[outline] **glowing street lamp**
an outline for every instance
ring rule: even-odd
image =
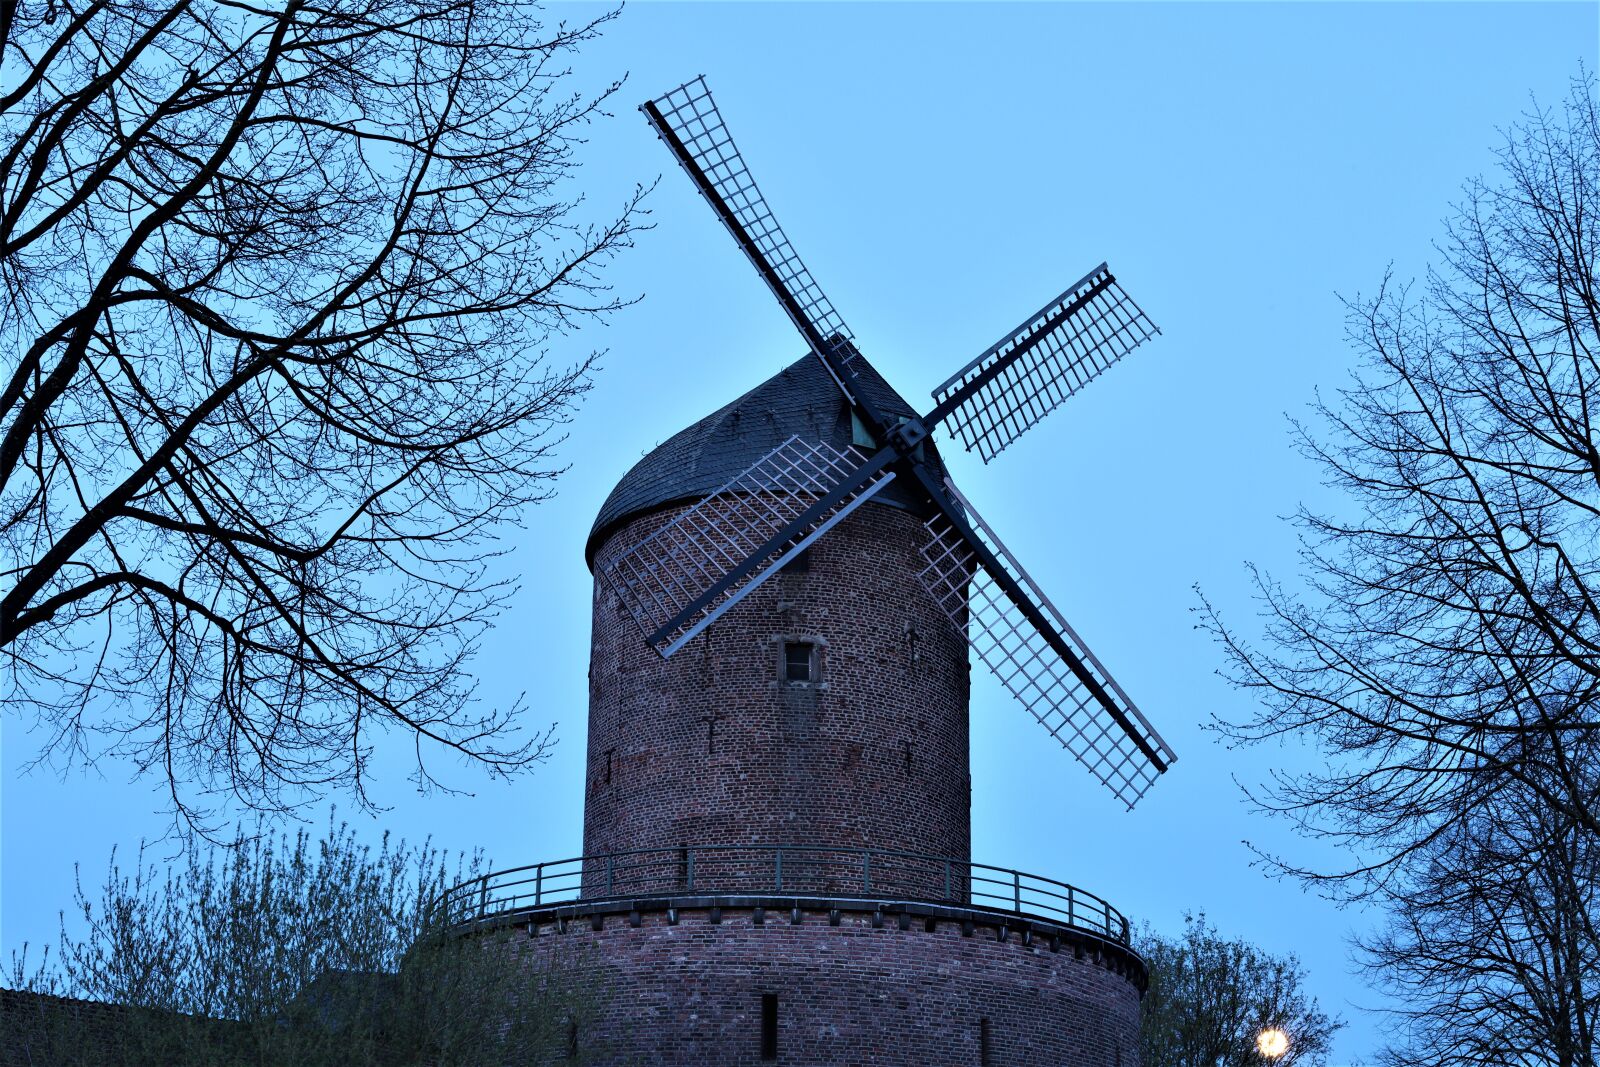
[[[1276,1028],[1266,1028],[1259,1033],[1257,1039],[1257,1048],[1260,1054],[1269,1060],[1277,1060],[1286,1054],[1289,1044],[1288,1036],[1281,1030]]]

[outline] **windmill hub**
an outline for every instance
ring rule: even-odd
[[[810,351],[802,360],[673,436],[626,473],[601,508],[585,550],[595,575],[583,856],[486,875],[450,890],[440,902],[445,919],[475,933],[516,930],[506,949],[541,968],[580,966],[600,1001],[563,1050],[606,1063],[975,1064],[1136,1067],[1144,966],[1130,946],[1128,921],[1101,897],[1063,881],[973,861],[970,847],[969,660],[979,659],[1064,750],[1130,809],[1175,760],[1171,749],[948,476],[933,431],[990,460],[1072,394],[1157,331],[1102,263],[934,390],[934,407],[920,414],[872,368],[774,220],[700,78],[644,106],[645,113],[796,326]],[[1075,811],[1057,822],[1063,835],[1093,811]]]
[[[892,427],[889,432],[889,443],[901,457],[908,457],[929,435],[928,431],[919,418],[907,418]]]

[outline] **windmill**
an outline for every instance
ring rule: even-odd
[[[667,658],[897,478],[912,484],[930,511],[918,580],[973,651],[1051,735],[1130,808],[1176,759],[1169,746],[955,485],[927,462],[923,443],[941,428],[987,463],[1071,395],[1158,331],[1102,262],[933,391],[934,406],[920,417],[889,417],[858,382],[865,362],[849,330],[796,253],[764,200],[701,76],[640,107],[767,285],[840,391],[870,448],[843,448],[794,436],[607,565],[599,575],[640,626],[650,646]]]

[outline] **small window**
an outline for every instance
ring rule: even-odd
[[[812,642],[784,642],[783,651],[782,676],[784,681],[790,683],[814,683],[820,681],[820,659],[817,645]]]
[[[982,1017],[980,1021],[979,1040],[979,1059],[980,1067],[990,1067],[992,1056],[990,1021],[988,1017]]]
[[[852,437],[852,444],[857,447],[876,450],[878,444],[874,436],[852,406],[850,410]]]
[[[761,1015],[760,1060],[765,1061],[776,1061],[778,1057],[777,1022],[778,996],[772,993],[764,993],[761,999]]]

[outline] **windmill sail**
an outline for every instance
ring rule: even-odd
[[[702,75],[641,106],[643,111],[777,298],[849,399],[856,399],[848,383],[855,373],[851,365],[856,356],[852,334],[797,254],[773,214],[732,139]]]
[[[601,569],[601,578],[618,596],[657,651],[667,658],[855,509],[882,490],[895,476],[883,469],[894,454],[888,449],[867,460],[858,450],[840,451],[823,442],[810,443],[793,436],[713,493]]]
[[[919,580],[980,657],[1048,731],[1131,808],[1175,758],[1172,751],[991,530],[950,483],[931,471],[921,442],[941,423],[987,463],[1077,390],[1159,331],[1102,264],[1035,313],[934,392],[936,407],[923,418],[890,418],[856,379],[861,364],[852,336],[780,228],[734,143],[702,77],[641,106],[653,126],[770,288],[850,403],[851,412],[883,447],[868,458],[791,438],[727,485],[651,535],[600,571],[660,653],[669,656],[840,520],[883,489],[897,473],[916,480],[933,511]]]
[[[1133,349],[1159,331],[1102,263],[936,389],[933,395],[938,404],[927,420],[929,427],[942,420],[969,451],[977,451],[986,464],[1063,401]]]
[[[956,524],[944,513],[928,521],[929,538],[921,551],[927,565],[917,577],[975,652],[1026,709],[1130,809],[1176,758],[1171,749],[964,497],[947,480],[945,489],[963,510],[962,518],[993,562],[983,559]],[[1024,612],[1002,586],[1019,589],[1033,610]],[[1004,575],[990,572],[995,565]]]

